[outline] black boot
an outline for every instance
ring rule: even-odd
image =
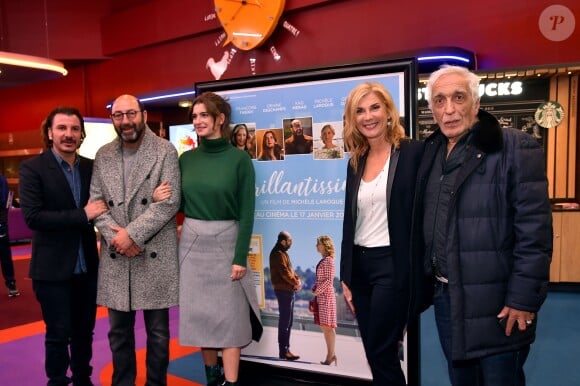
[[[6,283],[8,290],[8,295],[9,297],[13,297],[20,296],[20,293],[16,286],[15,281],[10,281]]]
[[[222,379],[223,381],[221,367],[218,365],[213,365],[211,366],[205,366],[205,370],[207,382],[207,386],[217,386],[221,385]]]

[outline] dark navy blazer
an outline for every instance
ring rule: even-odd
[[[424,149],[424,143],[412,140],[402,140],[399,148],[392,152],[388,171],[387,190],[387,211],[390,242],[394,259],[395,284],[402,297],[409,299],[411,294],[411,286],[410,273],[416,264],[421,264],[423,250],[422,245],[422,234],[419,227],[412,226],[414,200],[416,181],[416,175]],[[367,155],[361,158],[357,172],[348,164],[341,253],[340,272],[340,280],[350,286],[353,268],[353,252],[357,210],[357,199],[360,183],[365,166]]]

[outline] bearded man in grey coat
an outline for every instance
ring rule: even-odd
[[[134,327],[136,310],[143,310],[147,336],[147,386],[167,385],[167,369],[169,361],[169,308],[178,303],[178,273],[176,213],[180,204],[180,176],[176,149],[167,141],[155,135],[146,124],[147,113],[142,103],[132,95],[122,95],[117,98],[111,108],[112,122],[119,137],[99,150],[96,155],[91,186],[91,198],[103,200],[109,205],[109,211],[96,219],[95,224],[101,235],[100,260],[97,299],[98,304],[108,307],[110,328],[108,336],[113,358],[112,385],[135,384],[136,367]]]

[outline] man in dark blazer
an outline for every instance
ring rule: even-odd
[[[21,164],[19,189],[22,209],[27,224],[33,231],[30,271],[34,292],[40,304],[46,328],[45,343],[45,369],[49,386],[65,386],[72,382],[67,373],[70,365],[73,386],[84,386],[93,385],[90,378],[92,371],[91,365],[93,332],[95,324],[96,308],[97,271],[98,263],[96,237],[92,220],[108,209],[104,201],[89,202],[89,191],[92,172],[92,160],[79,156],[77,150],[85,137],[84,121],[78,109],[60,106],[51,112],[41,126],[46,152]]]

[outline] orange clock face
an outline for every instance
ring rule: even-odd
[[[215,10],[216,14],[222,25],[227,35],[224,45],[231,43],[242,50],[250,50],[255,48],[265,42],[275,29],[284,9],[285,4],[285,0],[214,0]]]

